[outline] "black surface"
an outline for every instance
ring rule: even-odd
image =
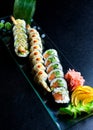
[[[91,0],[78,0],[74,1],[74,0],[57,1],[49,0],[45,1],[41,0],[37,0],[37,7],[36,12],[34,18],[36,21],[48,35],[62,51],[66,57],[67,57],[70,62],[72,67],[81,72],[85,79],[87,84],[93,86],[93,82],[92,78],[93,72],[93,1]],[[20,72],[16,65],[11,58],[4,47],[0,44],[0,129],[3,130],[38,130],[56,130],[56,127],[49,116],[45,111],[40,103],[22,74]],[[91,117],[87,119],[83,121],[82,121],[71,128],[68,130],[93,130],[93,117]],[[0,5],[3,8],[0,8],[0,17],[8,15],[12,13],[12,9],[13,1],[7,2],[9,1],[2,1]],[[5,2],[6,4],[8,6],[5,6]]]

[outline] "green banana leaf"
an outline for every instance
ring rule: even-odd
[[[15,18],[16,19],[20,18],[18,19],[24,19],[28,25],[29,24],[31,23],[31,19],[33,18],[35,12],[36,6],[36,0],[15,0],[14,3],[13,11],[13,15]]]

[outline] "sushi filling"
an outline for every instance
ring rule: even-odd
[[[63,71],[62,71],[58,69],[54,69],[56,70],[52,70],[48,75],[48,79],[50,83],[53,79],[58,78],[64,77],[64,75]]]
[[[69,93],[66,89],[61,87],[62,88],[55,88],[52,93],[52,94],[54,98],[55,102],[60,103],[69,103],[70,99],[69,97]]]
[[[55,79],[51,81],[50,86],[51,90],[52,90],[59,87],[63,87],[67,89],[67,83],[64,78],[55,78]]]

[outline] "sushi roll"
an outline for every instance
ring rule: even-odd
[[[19,37],[24,37],[22,38],[26,41],[28,37],[27,36],[25,33],[16,33],[14,37],[14,40],[19,39],[21,38]]]
[[[27,57],[27,56],[29,53],[28,48],[27,48],[24,46],[20,45],[14,49],[17,56],[22,57]]]
[[[38,81],[43,79],[44,80],[46,81],[48,77],[47,73],[43,70],[40,70],[36,73],[35,78],[36,82],[38,78],[39,80]]]
[[[57,78],[61,78],[65,76],[64,75],[63,71],[62,71],[59,69],[54,69],[56,70],[52,70],[48,75],[48,79],[50,83],[53,79]]]
[[[32,68],[32,73],[34,76],[34,81],[38,83],[40,85],[46,90],[49,92],[51,92],[51,90],[47,83],[48,75],[46,72],[46,69],[44,65],[44,61],[42,53],[43,51],[43,47],[41,38],[39,34],[36,29],[31,28],[28,24],[27,26],[27,30],[29,37],[30,49],[30,53],[29,58]]]
[[[32,38],[37,37],[40,39],[40,37],[39,32],[35,29],[30,27],[29,23],[26,27],[27,27],[27,32],[29,36],[29,40],[32,40]]]
[[[15,21],[14,17],[11,17],[12,22],[13,20],[14,25],[13,30],[14,42],[14,46],[15,54],[16,52],[17,56],[21,57],[25,57],[28,56],[29,52],[29,47],[27,37],[28,39],[26,32],[26,22],[25,21],[21,19],[16,19]]]
[[[41,58],[43,57],[38,56],[34,57],[31,61],[31,58],[30,61],[31,65],[33,66],[38,63],[40,63],[44,64],[44,60]]]
[[[41,53],[43,49],[42,42],[41,38],[38,31],[35,29],[30,27],[29,23],[27,26],[27,31],[29,39],[28,37],[30,45],[30,51],[31,53],[35,47],[36,50],[36,48],[40,49]],[[32,47],[33,45],[34,47],[34,48]]]
[[[36,38],[40,40],[41,40],[40,36],[38,32],[34,32],[30,31],[29,40],[33,40],[31,39]]]
[[[55,88],[52,92],[52,94],[56,103],[69,103],[70,99],[69,95],[69,91],[67,90],[63,87],[59,88]]]
[[[39,70],[36,74],[34,79],[35,81],[36,82],[41,85],[42,85],[43,89],[44,88],[49,92],[51,92],[51,90],[48,85],[47,82],[47,77],[48,77],[47,73],[43,70]]]
[[[52,90],[59,87],[63,87],[67,89],[67,83],[64,78],[56,78],[51,81],[50,86],[51,90]]]
[[[56,62],[60,62],[58,57],[53,55],[49,56],[45,61],[45,66],[47,67],[52,63]]]
[[[46,69],[46,72],[49,73],[53,70],[56,69],[61,69],[59,70],[63,71],[63,68],[61,64],[57,62],[53,62],[55,63],[51,63]]]
[[[46,71],[44,70],[46,70],[45,66],[41,63],[38,63],[34,65],[32,69],[32,73],[35,74],[39,71],[42,70]]]
[[[24,39],[17,39],[14,41],[14,45],[15,49],[19,46],[24,46],[25,49],[28,49],[28,44],[26,40]],[[20,44],[19,45],[19,43],[20,43]]]
[[[36,45],[39,44],[41,48],[42,47],[43,49],[42,44],[42,43],[41,39],[34,37],[36,38],[33,38],[30,42],[31,47],[32,45]]]
[[[16,23],[21,26],[24,27],[26,26],[26,22],[22,19],[16,19]]]
[[[46,72],[48,75],[48,81],[50,85],[50,87],[52,94],[53,97],[55,102],[57,103],[61,103],[61,104],[65,103],[69,103],[70,100],[69,93],[66,80],[64,79],[64,75],[63,68],[58,57],[58,54],[56,50],[54,49],[50,49],[46,50],[43,54],[44,62],[45,60],[44,64],[46,68]]]
[[[32,58],[39,56],[37,57],[42,57],[43,60],[43,58],[41,52],[37,50],[33,51],[31,54],[30,52],[29,58],[32,59],[34,59]]]
[[[43,48],[38,44],[36,45],[32,45],[30,48],[30,52],[34,52],[32,51],[37,50],[41,52],[42,53],[43,52]]]
[[[24,26],[23,28],[17,25],[13,27],[13,33],[14,37],[18,34],[22,35],[20,34],[26,34],[26,31]],[[19,30],[20,30],[20,31],[19,32]]]
[[[57,51],[54,49],[49,49],[45,51],[43,55],[44,60],[45,59],[52,55],[58,56]]]

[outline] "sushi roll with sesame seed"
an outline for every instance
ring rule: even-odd
[[[21,19],[16,19],[17,24],[23,27],[27,26],[26,25],[26,24],[25,20]]]
[[[45,51],[43,55],[44,60],[45,59],[52,55],[58,56],[57,51],[54,49],[49,49]]]
[[[53,70],[56,69],[61,69],[59,70],[63,71],[63,68],[61,64],[57,62],[53,62],[55,63],[51,63],[46,69],[46,72],[49,73]]]
[[[27,35],[24,33],[16,33],[14,37],[14,40],[19,39],[21,38],[19,37],[24,37],[24,40],[27,40]]]
[[[69,91],[67,90],[63,87],[59,88],[55,88],[52,92],[53,97],[55,102],[58,103],[63,103],[61,104],[65,103],[69,103],[70,99],[69,95]]]
[[[49,56],[45,61],[45,66],[47,67],[52,63],[56,62],[60,62],[58,57],[53,55]]]
[[[67,89],[67,83],[65,79],[63,78],[56,78],[51,81],[50,86],[51,90],[52,90],[58,87],[63,87]]]
[[[52,70],[48,75],[48,79],[50,83],[53,79],[57,78],[61,78],[65,76],[64,75],[63,71],[62,71],[59,69],[54,69],[56,70]]]
[[[14,25],[12,31],[13,31],[14,41],[14,50],[17,55],[17,56],[22,57],[27,57],[29,53],[29,46],[27,38],[28,38],[26,32],[26,22],[22,19],[15,19],[15,18],[11,16],[11,20],[13,21]]]

